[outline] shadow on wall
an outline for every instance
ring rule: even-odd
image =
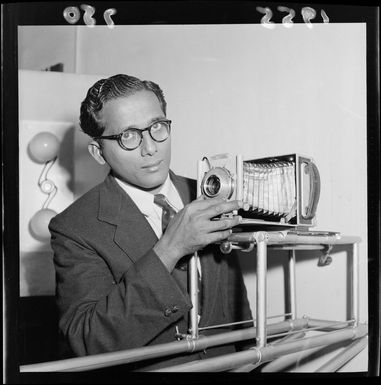
[[[42,248],[29,252],[20,252],[20,296],[55,296],[55,271],[53,261],[53,251],[47,251],[45,246],[40,247]]]
[[[109,167],[106,165],[102,166],[97,163],[90,154],[88,150],[88,145],[91,140],[89,136],[84,133],[77,124],[74,131],[74,142],[75,146],[74,151],[74,155],[75,163],[73,169],[75,170],[74,175],[74,199],[78,198],[95,186],[104,180],[109,171]]]
[[[67,130],[61,140],[60,147],[57,160],[60,167],[67,171],[67,173],[69,176],[66,182],[66,186],[69,191],[74,194],[75,188],[75,180],[74,176],[75,172],[74,163],[75,162],[74,157],[74,126],[69,130]]]

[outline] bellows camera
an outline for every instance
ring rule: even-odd
[[[232,156],[228,154],[221,154],[210,157],[204,157],[198,164],[198,182],[199,192],[205,199],[209,199],[218,197],[229,200],[243,200],[244,208],[240,214],[243,218],[242,224],[250,224],[254,225],[261,224],[297,227],[307,227],[316,225],[316,211],[320,193],[320,175],[317,167],[312,159],[298,154],[283,155],[243,161],[242,155]]]

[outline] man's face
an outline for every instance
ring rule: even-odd
[[[123,180],[140,188],[156,193],[165,181],[168,175],[171,155],[171,137],[163,142],[157,142],[152,139],[148,131],[144,131],[141,145],[137,148],[133,150],[127,151],[121,148],[116,140],[102,140],[102,155],[113,171],[116,176]],[[155,94],[150,91],[139,91],[132,95],[111,100],[106,102],[99,114],[99,118],[105,129],[103,136],[118,134],[127,128],[134,128],[143,129],[147,127],[157,120],[165,119],[165,115],[161,108],[159,101]]]

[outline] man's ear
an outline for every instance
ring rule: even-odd
[[[89,152],[96,161],[101,165],[102,165],[106,164],[106,160],[104,158],[102,152],[102,150],[98,142],[94,140],[92,140],[88,145],[88,150]]]

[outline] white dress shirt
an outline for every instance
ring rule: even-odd
[[[117,178],[116,181],[131,198],[148,221],[158,238],[162,237],[162,226],[161,222],[162,214],[162,208],[154,203],[154,194],[145,191],[140,189]],[[177,212],[181,210],[184,206],[179,194],[168,175],[166,180],[158,193],[165,195],[168,201],[175,210]]]

